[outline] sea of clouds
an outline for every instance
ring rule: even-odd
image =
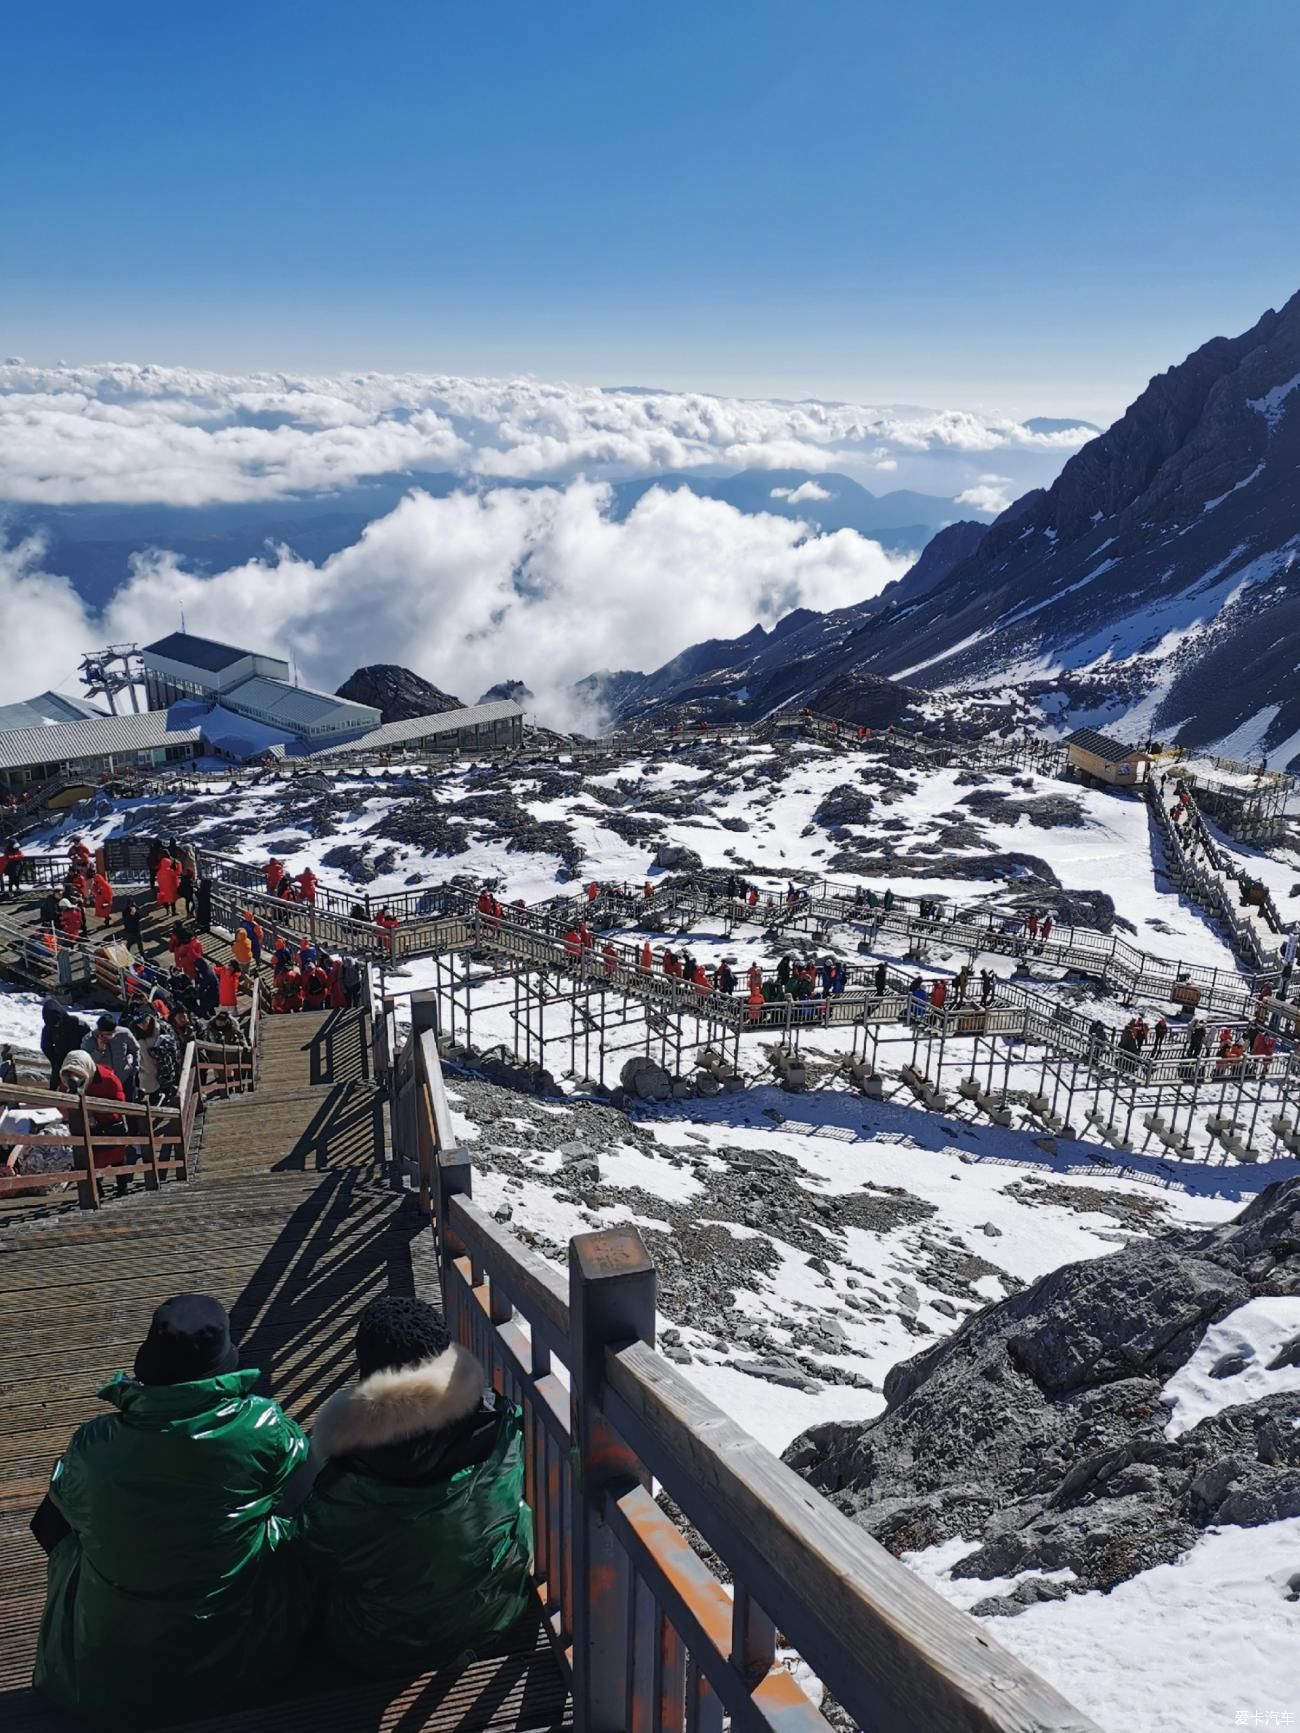
[[[11,361],[0,368],[0,500],[31,510],[99,505],[201,507],[327,494],[376,477],[413,477],[411,492],[348,547],[317,565],[280,546],[249,563],[201,576],[163,548],[140,548],[128,581],[95,616],[49,562],[41,535],[0,538],[0,610],[7,650],[0,662],[0,702],[66,678],[82,650],[107,641],[146,640],[176,627],[182,607],[189,630],[293,654],[305,681],[331,687],[365,661],[398,661],[469,699],[503,677],[525,680],[547,719],[562,721],[571,682],[601,668],[654,668],[693,642],[772,624],[793,607],[835,608],[876,594],[910,562],[851,530],[822,534],[813,521],[743,513],[670,484],[650,491],[622,522],[612,513],[609,480],[677,473],[789,468],[849,473],[878,492],[899,484],[901,466],[929,463],[953,481],[954,512],[1000,510],[1011,484],[1043,479],[1089,436],[1082,430],[1035,431],[1017,422],[970,413],[716,398],[705,394],[422,375],[244,376],[132,364],[37,367]],[[461,492],[435,499],[417,488],[418,474],[450,471],[463,478]],[[813,506],[825,491],[807,483],[785,496]]]

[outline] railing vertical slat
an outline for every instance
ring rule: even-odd
[[[653,1733],[657,1718],[658,1654],[658,1608],[651,1588],[638,1573],[632,1570],[629,1588],[629,1615],[626,1670],[629,1713],[626,1724],[627,1733]]]
[[[685,1712],[685,1733],[722,1733],[723,1714],[720,1700],[692,1657],[688,1657],[686,1667]]]
[[[654,1733],[684,1733],[685,1719],[685,1681],[686,1661],[685,1648],[676,1629],[661,1611],[657,1614],[656,1711]]]
[[[623,1664],[631,1615],[629,1562],[604,1518],[605,1500],[649,1479],[634,1453],[610,1430],[600,1411],[606,1349],[654,1340],[656,1282],[654,1266],[636,1229],[614,1229],[574,1237],[569,1246],[571,1330],[571,1427],[579,1479],[573,1493],[570,1527],[572,1542],[575,1724],[579,1733],[624,1733],[629,1725],[628,1678]]]
[[[734,1587],[731,1658],[733,1666],[751,1683],[757,1683],[767,1674],[775,1654],[775,1626],[773,1621],[754,1600],[743,1585],[736,1583]]]

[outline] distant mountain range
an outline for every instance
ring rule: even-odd
[[[330,493],[245,503],[180,507],[157,505],[0,506],[0,516],[12,538],[39,531],[48,538],[47,567],[69,578],[85,601],[99,609],[129,576],[131,555],[155,547],[174,551],[192,570],[213,573],[265,555],[269,544],[285,544],[301,557],[317,563],[357,541],[368,523],[390,512],[415,487],[441,498],[467,486],[524,487],[548,484],[479,478],[476,482],[454,472],[416,472],[374,479]],[[851,528],[880,541],[892,551],[916,552],[959,511],[951,499],[903,490],[876,496],[847,476],[799,471],[748,470],[732,475],[665,474],[614,484],[614,516],[622,520],[651,487],[688,488],[699,496],[724,500],[744,513],[767,512],[803,520],[826,531]]]
[[[1014,692],[1040,701],[1044,715],[1061,725],[1108,724],[1137,738],[1166,733],[1190,744],[1218,743],[1236,756],[1300,764],[1300,299],[1300,293],[1238,338],[1215,338],[1154,380],[1116,423],[1072,457],[1053,486],[1025,494],[990,525],[958,523],[940,531],[905,578],[862,606],[825,615],[795,613],[768,634],[757,629],[728,645],[697,645],[651,675],[607,677],[594,685],[625,719],[693,700],[752,715],[792,701],[825,702],[858,690],[878,710],[884,679],[935,692]]]
[[[720,500],[747,514],[766,513],[803,520],[826,533],[848,528],[876,540],[893,551],[918,552],[937,531],[960,514],[953,499],[901,489],[878,495],[841,473],[792,470],[749,469],[729,476],[679,472],[614,484],[616,515],[625,517],[643,495],[656,486],[670,489],[687,488],[698,496]]]

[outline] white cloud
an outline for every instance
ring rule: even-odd
[[[42,541],[34,536],[7,548],[0,539],[0,644],[0,703],[22,700],[59,683],[66,685],[75,672],[81,652],[92,647],[99,640],[81,601],[67,580],[41,570]]]
[[[235,376],[127,363],[40,367],[13,362],[0,366],[0,468],[6,498],[29,503],[152,502],[187,505],[262,499],[337,488],[370,476],[450,469],[472,477],[565,482],[580,474],[609,479],[718,467],[886,470],[900,457],[958,461],[996,452],[1040,465],[1063,459],[1088,437],[1083,431],[1036,432],[1012,419],[966,412],[720,398],[699,393],[618,391],[528,379],[483,379],[425,375]]]
[[[74,667],[79,651],[103,641],[149,640],[177,626],[181,608],[191,631],[293,655],[306,682],[332,688],[364,662],[396,660],[471,701],[497,680],[520,677],[538,696],[538,713],[564,724],[567,687],[596,669],[654,668],[697,640],[741,635],[757,620],[770,626],[793,607],[835,608],[870,597],[909,564],[851,530],[818,536],[801,519],[746,513],[682,489],[651,489],[622,522],[614,521],[608,485],[579,481],[562,488],[500,488],[436,499],[418,491],[366,529],[358,541],[317,565],[286,551],[208,576],[195,574],[166,552],[136,557],[132,576],[97,621],[89,618],[64,581],[40,573],[40,547],[29,541],[0,562],[0,616],[23,623],[18,653],[0,658],[0,701],[24,697]]]
[[[793,505],[826,501],[836,496],[810,479],[793,488],[778,487],[771,490],[771,498],[782,499]]]
[[[980,474],[978,483],[957,494],[955,500],[956,505],[968,505],[982,513],[995,516],[1006,510],[1012,502],[1012,496],[1007,490],[1012,478],[992,473]]]

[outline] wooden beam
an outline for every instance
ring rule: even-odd
[[[876,1733],[1099,1733],[1092,1721],[992,1640],[974,1620],[949,1604],[724,1414],[647,1346],[637,1343],[605,1354],[606,1411],[614,1427],[763,1606],[771,1609],[786,1636],[860,1724]]]

